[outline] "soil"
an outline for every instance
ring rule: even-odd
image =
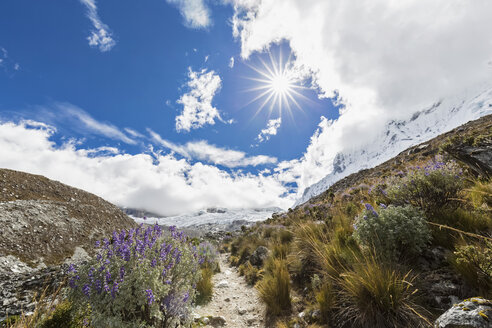
[[[222,317],[226,320],[224,327],[232,327],[236,328],[251,327],[265,327],[265,308],[259,297],[255,288],[248,285],[243,277],[239,276],[238,270],[234,267],[231,267],[227,261],[225,253],[220,256],[220,262],[221,272],[214,275],[213,280],[214,286],[214,293],[211,301],[207,304],[203,306],[198,306],[195,310],[195,317],[205,317],[209,316],[218,317]]]

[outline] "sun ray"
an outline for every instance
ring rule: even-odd
[[[282,52],[280,48],[276,57],[271,51],[268,51],[267,56],[259,57],[259,66],[247,64],[257,75],[253,77],[244,77],[256,84],[245,90],[246,91],[256,93],[251,101],[246,105],[249,105],[255,102],[259,102],[259,106],[252,118],[257,116],[263,109],[267,110],[269,117],[276,110],[281,117],[284,112],[293,119],[293,113],[294,107],[302,112],[304,112],[299,100],[313,102],[303,94],[304,90],[311,89],[301,84],[304,78],[293,68],[292,59],[293,55],[290,51],[287,57]]]

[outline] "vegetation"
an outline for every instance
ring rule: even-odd
[[[303,327],[327,326],[333,327],[427,327],[443,310],[435,310],[435,299],[424,282],[430,274],[450,273],[459,275],[463,289],[459,296],[464,298],[481,294],[491,298],[492,228],[492,183],[470,174],[454,161],[439,156],[430,161],[408,163],[406,168],[395,165],[391,172],[338,190],[332,190],[306,204],[280,215],[275,215],[264,223],[244,230],[241,235],[226,245],[232,254],[231,259],[250,284],[255,284],[268,311],[280,327],[291,327],[296,323]],[[248,259],[259,245],[268,247],[270,256],[262,267],[254,267]],[[434,253],[436,246],[444,247],[446,258],[438,259]],[[436,261],[430,265],[425,261]],[[303,316],[298,315],[302,308]]]
[[[456,256],[455,265],[457,269],[467,281],[472,286],[478,289],[481,295],[485,295],[487,297],[492,297],[492,242],[484,242],[480,243],[476,242],[475,243],[458,246],[454,254]]]
[[[267,263],[267,270],[262,280],[257,285],[260,297],[266,305],[268,312],[273,315],[278,315],[282,313],[289,312],[291,307],[290,286],[290,278],[286,261],[281,259],[273,259]]]
[[[387,207],[382,204],[378,212],[369,204],[365,204],[366,208],[361,216],[355,220],[355,230],[354,235],[357,241],[365,247],[374,248],[377,255],[395,261],[399,259],[405,259],[414,258],[421,254],[428,244],[431,238],[430,231],[423,216],[418,209],[410,205],[399,207],[391,205]]]
[[[423,308],[417,305],[415,296],[417,289],[414,284],[415,278],[411,276],[411,272],[403,274],[380,263],[372,256],[367,256],[351,270],[339,278],[340,291],[338,296],[340,304],[336,316],[337,320],[342,326],[357,327],[417,327],[427,322]]]
[[[387,196],[392,203],[398,205],[410,204],[421,209],[430,217],[441,212],[445,209],[456,209],[459,205],[459,193],[463,187],[462,170],[456,163],[452,161],[446,163],[440,158],[429,162],[422,166],[418,165],[410,169],[404,177],[395,179],[387,184],[391,185],[387,192]]]

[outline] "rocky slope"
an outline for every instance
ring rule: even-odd
[[[296,201],[295,205],[299,205],[320,194],[336,182],[353,173],[376,166],[392,158],[403,150],[428,140],[468,122],[487,115],[492,114],[492,88],[487,88],[481,91],[469,92],[465,95],[457,96],[453,99],[446,99],[438,102],[429,108],[416,113],[407,120],[389,121],[375,140],[369,140],[364,146],[342,152],[334,155],[333,162],[328,165],[327,175],[318,182],[305,189],[302,196]]]
[[[28,312],[34,307],[32,300],[35,292],[40,292],[44,287],[55,286],[57,281],[62,280],[63,262],[83,260],[91,252],[95,241],[109,235],[114,231],[135,226],[135,222],[115,206],[92,194],[40,176],[0,168],[0,251],[0,320],[7,315],[19,314],[21,310]]]

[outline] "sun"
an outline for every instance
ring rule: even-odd
[[[279,49],[278,56],[275,57],[269,50],[267,62],[264,58],[259,57],[260,66],[248,65],[259,75],[247,78],[255,82],[255,86],[246,90],[255,93],[254,97],[248,104],[258,102],[259,106],[254,116],[265,109],[271,114],[274,110],[278,111],[280,117],[285,110],[292,118],[292,111],[294,107],[302,111],[302,109],[298,101],[299,98],[308,99],[302,94],[302,90],[307,88],[302,85],[302,77],[298,70],[295,69],[290,55],[286,60],[283,60],[281,49]]]

